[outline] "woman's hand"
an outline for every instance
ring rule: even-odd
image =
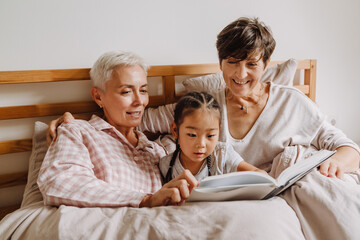
[[[74,120],[74,119],[73,115],[69,112],[65,112],[61,117],[51,121],[49,124],[49,126],[46,135],[47,144],[48,146],[52,143],[51,142],[55,140],[57,135],[57,128],[61,123],[66,122],[64,123],[69,123]]]
[[[350,147],[344,146],[345,147],[340,147],[338,148],[336,153],[330,158],[321,164],[319,170],[322,175],[329,177],[336,177],[340,179],[343,179],[343,175],[347,172],[351,172],[355,171],[359,169],[360,160],[360,156],[358,152],[354,149]]]
[[[161,189],[152,195],[146,195],[140,204],[140,207],[153,207],[160,206],[175,205],[179,205],[183,203],[189,196],[193,188],[198,186],[199,183],[189,170],[186,170],[169,182],[164,185]]]
[[[333,156],[321,164],[319,170],[322,175],[329,177],[336,177],[340,179],[343,179],[344,171],[342,166],[341,165],[341,161],[334,156]]]

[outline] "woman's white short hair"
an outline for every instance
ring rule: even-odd
[[[90,76],[94,86],[104,91],[105,91],[105,83],[110,80],[114,68],[118,66],[139,66],[143,68],[145,74],[147,74],[148,66],[143,59],[139,56],[131,52],[115,51],[111,51],[103,54],[98,59],[94,64],[90,71]]]

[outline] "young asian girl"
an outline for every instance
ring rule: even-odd
[[[175,107],[174,122],[170,123],[173,136],[176,140],[176,150],[170,154],[161,159],[159,165],[161,173],[163,177],[164,183],[168,182],[186,169],[190,170],[191,172],[199,181],[208,176],[221,174],[238,171],[254,171],[265,172],[246,162],[242,158],[237,152],[235,152],[231,145],[223,142],[218,142],[220,127],[220,108],[218,103],[210,94],[203,92],[190,92],[183,96],[178,102]]]

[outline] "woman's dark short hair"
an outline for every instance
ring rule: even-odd
[[[220,62],[231,57],[237,59],[241,61],[246,59],[254,54],[261,53],[260,58],[266,64],[270,58],[275,48],[276,44],[271,32],[270,28],[256,18],[239,18],[225,27],[218,35],[216,45]]]

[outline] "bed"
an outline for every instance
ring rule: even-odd
[[[27,151],[28,171],[14,170],[2,171],[0,177],[0,190],[7,190],[19,186],[25,186],[21,205],[17,200],[0,208],[0,239],[231,239],[235,238],[246,239],[360,239],[360,171],[346,175],[344,181],[325,178],[316,171],[310,173],[281,195],[267,200],[253,201],[205,202],[190,202],[180,206],[174,206],[138,209],[129,207],[115,208],[80,208],[68,206],[52,207],[44,205],[36,181],[40,166],[47,149],[45,134],[47,127],[46,123],[37,120],[48,116],[52,119],[67,111],[77,114],[81,117],[87,117],[99,111],[97,105],[87,99],[83,101],[52,102],[29,105],[10,104],[0,107],[0,121],[6,121],[6,125],[19,119],[32,119],[34,137],[17,139],[14,135],[0,142],[0,154],[5,157]],[[210,87],[218,87],[213,85],[220,72],[218,64],[192,64],[190,65],[174,65],[152,66],[148,73],[149,84],[157,85],[154,92],[150,97],[150,106],[153,107],[174,102],[186,91]],[[264,77],[264,81],[272,81],[280,84],[293,85],[315,102],[316,88],[316,60],[312,59],[295,61],[291,59],[287,61],[272,61]],[[33,86],[43,83],[89,81],[89,68],[82,69],[34,70],[0,72],[0,84],[4,86],[16,84],[30,92]],[[90,87],[85,87],[81,91],[88,92]]]

